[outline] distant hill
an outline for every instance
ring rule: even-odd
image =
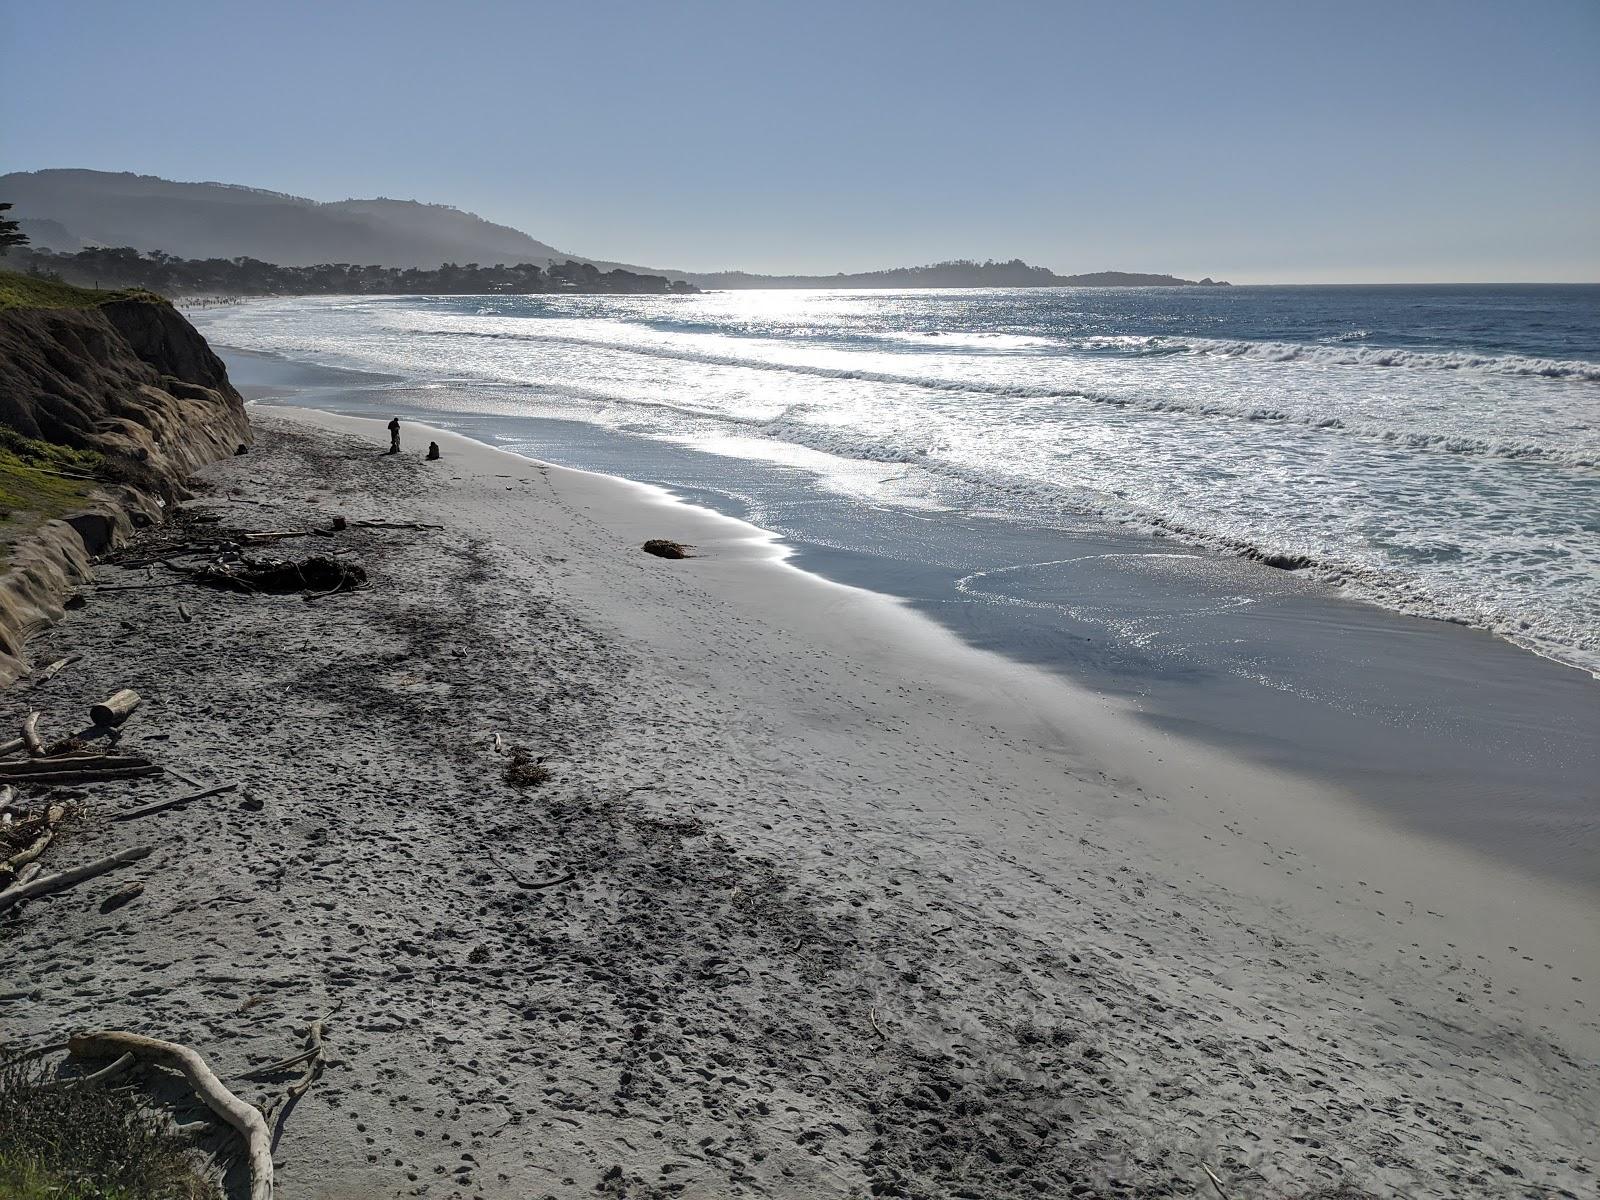
[[[284,266],[342,263],[435,269],[443,263],[535,263],[577,258],[516,230],[447,206],[383,198],[322,203],[297,196],[222,183],[182,183],[137,174],[63,169],[0,175],[0,195],[15,203],[14,216],[52,225],[40,240],[52,249],[76,249],[85,244],[161,251],[188,259],[249,257]],[[603,270],[622,264],[597,263]]]
[[[1019,258],[1006,261],[953,260],[925,266],[822,276],[767,276],[736,272],[693,274],[686,276],[702,288],[840,288],[844,289],[915,288],[1122,286],[1229,286],[1208,277],[1198,281],[1178,278],[1167,274],[1147,274],[1109,271],[1063,276],[1044,268],[1029,265]]]
[[[22,218],[17,221],[20,232],[27,236],[32,247],[48,250],[74,252],[84,248],[81,240],[73,235],[57,221],[45,219]]]
[[[156,251],[191,260],[246,257],[286,267],[344,264],[433,270],[446,263],[491,266],[583,261],[603,272],[621,271],[685,281],[706,289],[1127,286],[1197,286],[1214,284],[1159,275],[1112,272],[1062,276],[1016,259],[1005,262],[953,261],[926,266],[830,276],[768,276],[737,272],[696,273],[609,261],[557,249],[518,230],[446,205],[382,198],[326,202],[234,184],[176,182],[152,176],[78,169],[54,169],[0,175],[0,198],[15,203],[13,214],[41,248],[70,251],[94,246]]]

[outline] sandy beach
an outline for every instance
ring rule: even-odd
[[[5,695],[9,722],[38,707],[56,730],[119,685],[147,698],[122,741],[205,783],[239,782],[241,793],[121,825],[103,816],[177,786],[158,781],[89,787],[67,844],[84,858],[139,841],[156,845],[135,904],[103,914],[92,886],[27,906],[6,931],[0,1020],[8,1038],[37,1044],[90,1025],[139,1029],[196,1045],[227,1078],[283,1056],[308,1021],[329,1013],[330,1069],[287,1119],[276,1153],[283,1197],[952,1197],[1216,1195],[1288,1198],[1346,1185],[1382,1196],[1589,1196],[1600,1170],[1600,925],[1595,894],[1397,828],[1338,794],[1139,724],[1113,700],[968,645],[900,603],[797,570],[772,535],[637,483],[523,460],[443,431],[407,425],[405,455],[386,457],[380,422],[255,406],[255,449],[199,472],[196,499],[123,556],[142,562],[196,530],[300,530],[338,516],[438,528],[350,528],[315,544],[361,563],[367,587],[310,601],[173,587],[98,592],[42,638],[33,658],[85,657],[38,690]],[[544,758],[548,781],[520,788],[504,778],[513,750]],[[98,584],[168,584],[161,569],[105,564]],[[691,544],[678,562],[640,552],[649,537]]]

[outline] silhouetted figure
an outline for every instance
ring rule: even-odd
[[[439,447],[437,442],[430,442],[426,457],[427,461],[433,461],[437,460],[441,457]]]
[[[391,439],[389,454],[398,454],[400,451],[400,424],[397,417],[391,419],[387,427],[390,433]]]

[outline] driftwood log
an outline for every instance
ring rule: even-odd
[[[172,1136],[183,1141],[194,1143],[212,1134],[214,1130],[212,1123],[209,1119],[201,1118],[190,1122],[174,1125],[170,1131]]]
[[[13,762],[0,762],[0,781],[24,780],[41,773],[68,771],[125,769],[154,766],[153,761],[142,756],[89,753],[70,753]]]
[[[210,1109],[240,1133],[245,1140],[248,1154],[251,1200],[272,1200],[274,1190],[270,1132],[265,1118],[255,1107],[241,1100],[224,1086],[199,1053],[186,1046],[122,1031],[100,1031],[74,1035],[69,1039],[68,1052],[75,1058],[116,1058],[131,1053],[139,1060],[178,1071]]]
[[[169,774],[197,789],[205,787],[199,780],[179,769],[166,764],[163,769],[165,774]]]
[[[98,750],[89,747],[80,738],[74,736],[59,741],[48,747],[46,755],[39,761],[17,759],[0,762],[0,771],[26,771],[49,768],[53,765],[90,763],[109,758],[125,758],[136,757],[144,761],[151,761],[141,755],[119,755],[115,749]]]
[[[309,529],[303,530],[281,530],[254,532],[242,532],[239,536],[239,540],[244,543],[268,542],[305,536],[309,536],[313,531]]]
[[[36,711],[29,714],[23,724],[21,731],[21,739],[29,754],[35,756],[43,756],[45,752],[45,746],[38,732],[38,725],[42,715]]]
[[[185,795],[157,801],[132,809],[114,814],[111,819],[115,821],[125,821],[156,813],[236,790],[238,785],[234,782]]]
[[[85,880],[99,876],[126,864],[143,859],[154,851],[152,846],[130,848],[87,864],[50,875],[39,875],[26,882],[18,882],[0,893],[0,912],[7,911],[19,902],[65,889]]]
[[[94,1072],[73,1078],[56,1080],[42,1085],[47,1088],[60,1089],[88,1085],[109,1083],[134,1066],[137,1060],[133,1054],[125,1053],[111,1064]]]
[[[152,763],[141,766],[113,767],[76,767],[70,763],[63,763],[60,770],[44,770],[23,774],[9,774],[8,778],[35,785],[65,785],[142,777],[160,773],[162,768]]]
[[[79,659],[82,655],[70,655],[56,660],[36,673],[30,684],[30,688],[37,687],[47,682],[64,669]]]
[[[90,711],[91,722],[96,726],[117,727],[124,723],[141,702],[140,696],[132,689],[121,689],[101,703],[93,706]]]

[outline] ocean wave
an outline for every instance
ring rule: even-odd
[[[1509,442],[1351,422],[1336,416],[1301,412],[1257,404],[1113,394],[1094,390],[1019,384],[992,383],[868,369],[779,362],[750,357],[620,341],[608,341],[550,333],[523,333],[430,327],[420,331],[430,336],[561,344],[669,360],[837,380],[879,383],[956,394],[971,394],[1030,400],[1081,402],[1131,410],[1282,424],[1359,437],[1419,451],[1544,462],[1563,467],[1590,469],[1600,465],[1600,447],[1549,446],[1532,442]]]
[[[998,331],[954,331],[944,330],[910,331],[868,330],[853,334],[851,340],[935,348],[941,350],[963,349],[984,352],[999,352],[1047,348],[1059,348],[1062,344],[1059,340],[1047,337]],[[838,340],[837,331],[821,331],[831,340]]]
[[[1368,337],[1366,330],[1340,336],[1350,339],[1351,344],[1304,343],[1149,336],[1122,336],[1085,339],[1080,345],[1086,350],[1110,350],[1132,355],[1188,355],[1276,362],[1304,362],[1343,366],[1422,369],[1473,372],[1580,382],[1600,382],[1600,363],[1582,360],[1565,360],[1512,355],[1497,355],[1466,351],[1434,351],[1352,344]]]

